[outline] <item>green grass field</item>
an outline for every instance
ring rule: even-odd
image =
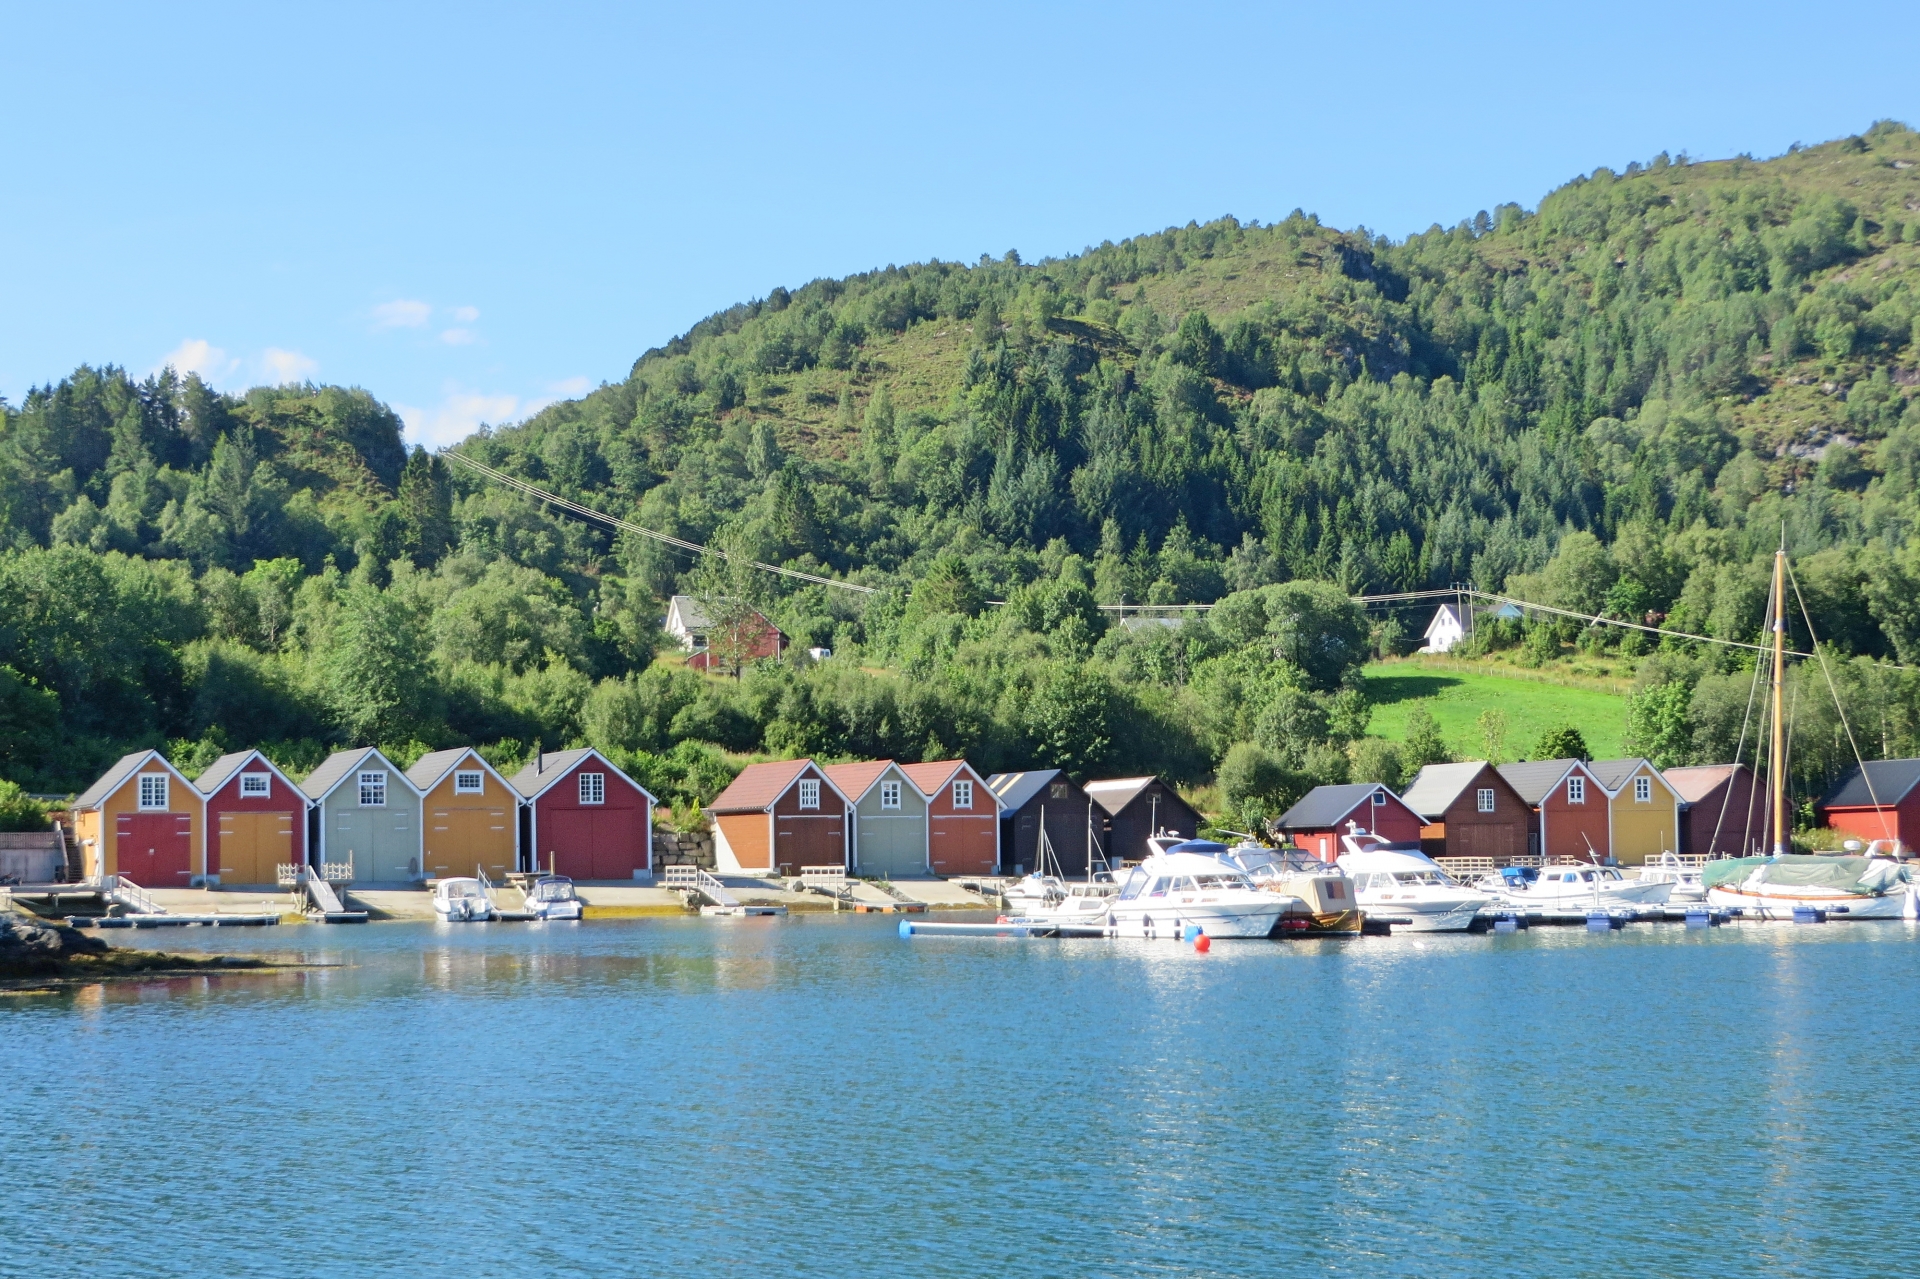
[[[1497,753],[1502,762],[1528,756],[1543,731],[1570,724],[1580,729],[1596,759],[1617,757],[1622,753],[1626,700],[1620,693],[1504,673],[1496,669],[1459,671],[1410,660],[1372,664],[1364,671],[1366,687],[1376,703],[1368,731],[1391,741],[1405,740],[1407,716],[1416,705],[1426,705],[1456,756],[1470,759],[1485,758],[1486,747],[1478,719],[1484,710],[1498,709],[1507,715],[1507,731]]]

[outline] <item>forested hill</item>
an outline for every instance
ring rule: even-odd
[[[1915,543],[1920,313],[1920,136],[1887,122],[1864,134],[1765,161],[1655,158],[1397,242],[1312,219],[1192,224],[1055,260],[922,264],[815,282],[720,312],[637,361],[626,379],[460,445],[475,458],[658,530],[886,589],[875,598],[695,567],[683,553],[557,518],[422,453],[406,459],[392,414],[362,392],[306,386],[220,397],[196,382],[83,369],[0,419],[0,518],[13,551],[0,564],[8,776],[69,786],[126,743],[152,741],[192,754],[259,739],[294,758],[354,739],[414,750],[454,739],[487,741],[501,758],[585,737],[687,779],[714,763],[698,746],[901,756],[967,749],[990,767],[1051,762],[1208,776],[1238,742],[1266,769],[1268,798],[1350,766],[1365,719],[1350,672],[1360,649],[1399,644],[1390,627],[1353,641],[1342,618],[1320,618],[1333,666],[1271,637],[1295,625],[1272,589],[1185,631],[1108,629],[1094,602],[1198,602],[1305,578],[1357,592],[1473,581],[1541,600],[1745,639],[1758,627],[1766,555],[1785,529],[1825,638],[1852,654],[1920,661],[1920,543]],[[756,598],[799,639],[841,655],[814,670],[783,666],[722,686],[648,663],[661,600],[676,589]],[[1673,654],[1641,665],[1675,710],[1654,746],[1674,759],[1725,749],[1708,720],[1725,663]],[[1878,750],[1912,743],[1910,696],[1882,693]],[[1578,637],[1543,625],[1525,641],[1546,661]]]

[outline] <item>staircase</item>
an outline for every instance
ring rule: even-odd
[[[105,877],[102,884],[102,894],[108,903],[119,905],[129,914],[142,915],[163,915],[168,912],[162,907],[142,888],[123,876],[114,875]]]
[[[667,888],[704,896],[712,905],[728,910],[738,910],[742,904],[721,881],[702,868],[690,865],[675,865],[664,867],[664,884]]]
[[[324,874],[314,872],[311,868],[301,867],[297,878],[309,901],[309,915],[318,915],[325,923],[346,923],[365,922],[369,915],[365,910],[348,910]]]

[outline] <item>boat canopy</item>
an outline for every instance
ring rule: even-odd
[[[1866,896],[1881,892],[1898,883],[1910,882],[1909,869],[1891,861],[1852,856],[1785,855],[1777,858],[1755,857],[1724,859],[1706,863],[1701,880],[1706,888],[1736,888],[1753,880],[1757,870],[1759,883],[1782,886],[1819,887]]]

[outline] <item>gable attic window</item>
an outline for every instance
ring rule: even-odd
[[[1491,788],[1481,788],[1476,791],[1477,809],[1478,813],[1493,813],[1495,809],[1495,791]]]
[[[1635,777],[1634,786],[1634,798],[1637,803],[1651,803],[1651,781],[1647,776]]]
[[[897,810],[901,808],[901,786],[898,781],[890,780],[881,783],[880,796],[881,809],[888,809]]]
[[[359,805],[365,807],[385,807],[387,791],[387,773],[383,771],[361,771],[358,776]]]
[[[1584,778],[1576,775],[1568,779],[1567,786],[1567,798],[1569,803],[1578,804],[1583,804],[1585,800],[1585,793]]]
[[[973,782],[969,780],[958,780],[953,783],[953,806],[957,809],[965,808],[970,809],[973,805]]]
[[[1055,799],[1066,799],[1068,796],[1068,787],[1066,783],[1062,782],[1056,782],[1051,784],[1050,789],[1050,798]]]
[[[144,774],[139,777],[138,806],[142,811],[166,810],[168,806],[169,779],[166,774]]]
[[[820,784],[818,780],[812,779],[803,779],[798,784],[798,806],[802,809],[820,809]]]
[[[578,775],[578,802],[583,805],[600,805],[605,803],[605,774],[598,772],[583,772]]]
[[[263,772],[252,772],[240,774],[240,794],[242,798],[270,798],[270,774]]]
[[[478,770],[464,770],[455,773],[455,794],[478,794],[483,793],[483,773]]]
[[[1372,793],[1371,802],[1374,806],[1383,806],[1386,802],[1386,796],[1384,790],[1377,790]]]

